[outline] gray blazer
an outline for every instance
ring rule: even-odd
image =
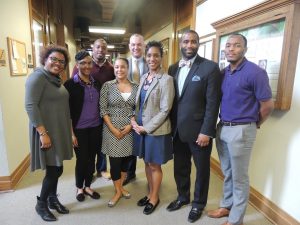
[[[128,79],[131,81],[133,81],[132,64],[132,57],[130,57],[128,58],[129,64]],[[141,77],[146,73],[149,71],[145,58],[143,58],[143,69],[140,74]]]
[[[142,118],[143,126],[146,130],[147,134],[156,136],[163,135],[171,133],[171,123],[169,117],[169,113],[171,109],[173,102],[175,94],[175,90],[173,80],[173,78],[167,74],[160,72],[154,77],[152,82],[146,94],[142,110]],[[148,74],[144,74],[141,79],[136,99],[136,114],[137,116],[140,109],[140,93],[146,78]]]

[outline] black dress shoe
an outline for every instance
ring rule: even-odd
[[[84,193],[79,193],[76,195],[76,199],[80,202],[83,202],[85,200],[85,196]]]
[[[147,196],[144,197],[137,202],[137,205],[140,206],[145,206],[148,202],[149,204],[149,200]]]
[[[136,179],[136,175],[130,175],[132,176],[127,176],[125,180],[123,182],[123,186],[124,186]]]
[[[195,208],[192,208],[190,212],[188,217],[188,221],[192,223],[199,219],[201,216],[202,212],[203,211],[199,209],[194,207]]]
[[[94,199],[99,199],[100,198],[100,194],[95,191],[91,192],[93,193],[91,194],[85,190],[85,187],[83,190],[85,195],[87,195]]]
[[[174,211],[179,209],[183,206],[188,204],[190,203],[186,201],[174,200],[174,201],[170,203],[167,207],[167,210],[170,211]]]
[[[60,203],[57,197],[58,196],[49,196],[48,199],[47,204],[48,202],[48,207],[51,209],[53,209],[57,211],[58,213],[63,214],[68,214],[69,212],[69,211],[65,206]]]
[[[154,206],[152,203],[148,202],[145,207],[143,211],[144,214],[148,215],[152,213],[155,209],[159,203],[160,202],[159,198],[157,202]]]

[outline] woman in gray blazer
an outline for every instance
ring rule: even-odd
[[[152,213],[159,203],[159,191],[163,174],[162,175],[161,165],[173,158],[172,142],[171,135],[171,126],[169,116],[174,97],[174,89],[173,78],[161,70],[162,57],[163,53],[163,48],[160,42],[153,41],[146,44],[146,60],[149,68],[149,72],[143,75],[140,81],[140,85],[137,93],[136,102],[136,116],[132,120],[131,124],[136,133],[134,143],[134,155],[144,159],[145,165],[145,170],[149,188],[149,192],[148,195],[138,201],[138,206],[145,206],[143,213],[147,215]]]

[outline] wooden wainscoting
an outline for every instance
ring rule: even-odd
[[[287,213],[281,209],[275,204],[271,201],[265,197],[256,190],[254,188],[250,187],[250,191],[249,202],[253,207],[259,211],[268,219],[273,223],[277,225],[300,225],[300,223],[292,217]],[[224,177],[221,170],[220,164],[218,161],[211,157],[211,168],[214,173],[223,180]]]
[[[6,176],[0,177],[0,191],[10,191],[14,189],[17,184],[21,179],[23,175],[24,175],[28,168],[30,163],[30,154],[25,157],[25,158],[20,164],[14,171],[10,176]]]

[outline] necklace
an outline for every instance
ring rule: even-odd
[[[86,85],[91,85],[92,83],[91,78],[90,80],[90,77],[88,82],[83,80],[78,74],[78,76],[79,78],[82,83]]]
[[[143,88],[146,92],[148,90],[153,80],[153,76],[149,74],[145,80],[144,83]]]

